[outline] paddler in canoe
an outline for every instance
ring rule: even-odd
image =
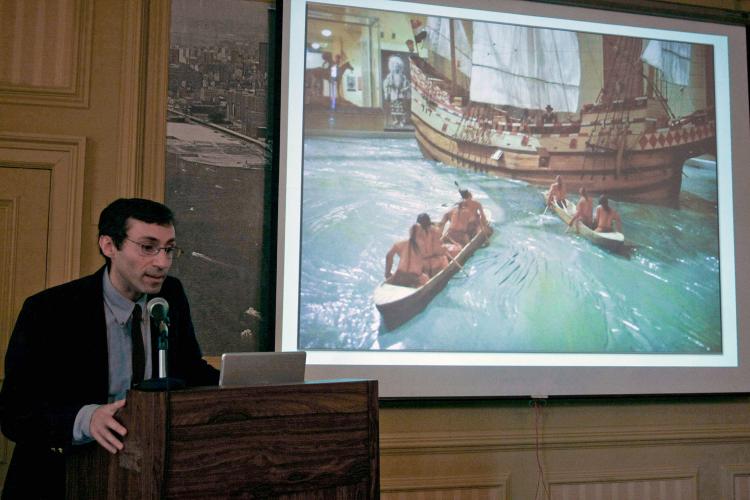
[[[434,226],[427,216],[420,214],[419,223],[410,228],[410,239],[398,242],[393,246],[386,257],[386,280],[377,286],[373,294],[373,302],[380,313],[386,330],[392,330],[405,323],[424,310],[429,303],[446,285],[455,273],[463,269],[463,265],[479,247],[487,241],[492,230],[478,231],[472,241],[463,248],[457,245],[450,245],[440,241],[441,231]],[[399,256],[399,265],[395,274],[390,275],[395,255]],[[425,264],[434,257],[438,267],[428,270]],[[447,251],[447,246],[452,246],[459,251],[454,258]],[[421,237],[431,245],[437,245],[429,249],[427,243],[421,247],[419,242]],[[444,255],[450,262],[446,267],[439,268],[445,263]],[[430,270],[436,273],[425,281]],[[421,275],[418,265],[422,262]],[[424,251],[433,253],[420,253]]]
[[[449,264],[449,258],[455,255],[449,254],[449,248],[443,245],[441,228],[433,224],[428,213],[420,213],[417,218],[417,223],[419,227],[417,231],[417,243],[424,260],[423,272],[431,277],[438,273]],[[454,253],[458,253],[457,249]]]
[[[554,182],[551,184],[549,189],[547,193],[547,206],[551,207],[553,203],[557,204],[561,208],[565,208],[566,204],[566,199],[567,193],[561,176],[557,175]]]
[[[387,284],[417,288],[423,285],[431,278],[447,267],[449,263],[461,250],[461,245],[443,242],[443,229],[439,226],[432,223],[428,213],[420,213],[417,218],[417,223],[411,226],[409,239],[396,242],[386,255],[385,276]],[[395,273],[391,273],[395,255],[400,259]],[[462,237],[454,232],[457,237]],[[469,213],[467,209],[463,212]]]
[[[413,224],[410,229],[409,234],[409,239],[396,242],[387,253],[385,261],[385,278],[387,283],[394,285],[416,288],[422,286],[429,280],[429,276],[424,272],[425,260],[418,244],[418,232],[420,228],[419,224]],[[395,273],[391,272],[395,255],[399,257],[398,265]]]
[[[448,224],[448,229],[444,239],[451,243],[463,247],[481,230],[490,234],[490,229],[482,205],[474,199],[471,193],[468,189],[458,189],[462,199],[450,210],[443,217],[439,225],[440,230],[444,232],[445,225]],[[451,254],[455,256],[456,252]]]
[[[594,230],[597,232],[611,232],[615,230],[614,226],[616,222],[617,227],[616,231],[620,233],[622,232],[622,222],[620,216],[617,211],[608,205],[608,197],[605,195],[601,195],[599,199],[599,206],[597,206],[593,223]]]
[[[593,202],[589,196],[584,186],[579,189],[580,198],[576,206],[576,212],[568,223],[568,226],[571,227],[579,220],[591,229],[593,226],[593,219],[592,215],[593,211]]]
[[[586,222],[586,216],[590,217],[591,212],[588,203],[588,194],[583,190],[579,190],[583,196],[576,207],[573,203],[566,200],[561,208],[555,201],[551,206],[564,223],[569,224],[567,231],[575,227],[576,233],[590,240],[595,244],[606,248],[616,250],[624,244],[624,237],[621,232],[621,220],[619,215],[608,203],[606,196],[601,199],[594,218],[590,226]],[[545,201],[549,199],[549,192],[542,192]],[[615,222],[618,232],[612,227]],[[548,205],[544,210],[547,211]]]

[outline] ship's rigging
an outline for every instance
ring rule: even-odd
[[[546,182],[552,174],[565,175],[593,191],[639,196],[649,190],[648,198],[679,194],[682,162],[692,155],[715,151],[715,120],[712,107],[711,47],[610,35],[598,35],[542,28],[440,18],[427,18],[422,55],[427,58],[413,58],[412,116],[419,145],[427,156],[458,166],[467,166],[539,183]]]

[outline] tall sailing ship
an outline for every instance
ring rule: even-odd
[[[713,54],[711,46],[452,19],[428,17],[423,34],[417,37],[427,58],[412,56],[410,71],[412,81],[411,116],[419,146],[426,157],[448,164],[547,186],[560,174],[570,191],[582,186],[592,193],[606,193],[616,198],[659,203],[675,203],[680,193],[683,163],[691,157],[716,153],[713,66]]]

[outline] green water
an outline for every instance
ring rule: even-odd
[[[300,347],[307,349],[395,349],[399,350],[582,353],[715,353],[721,351],[718,229],[715,170],[686,167],[680,209],[615,201],[611,204],[621,213],[627,247],[616,255],[566,231],[563,224],[553,213],[545,213],[538,187],[463,170],[424,160],[414,139],[307,138],[303,176],[302,249],[300,284]],[[438,220],[458,198],[454,182],[471,189],[475,197],[492,213],[494,233],[490,245],[477,251],[464,267],[420,314],[394,331],[386,332],[372,301],[372,291],[383,279],[385,253],[396,240],[404,239],[417,214],[425,211]]]

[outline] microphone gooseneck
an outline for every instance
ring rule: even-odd
[[[138,387],[139,390],[148,391],[168,391],[174,389],[179,389],[185,387],[185,382],[181,379],[169,377],[167,368],[167,358],[169,330],[169,304],[163,297],[155,297],[148,301],[146,307],[150,317],[158,327],[159,333],[157,345],[158,345],[158,377],[143,381]]]
[[[168,329],[169,321],[168,314],[169,306],[167,301],[161,297],[156,297],[148,301],[146,306],[150,316],[158,326],[159,334],[158,341],[159,363],[159,377],[163,378],[167,377],[167,361],[168,339]]]

